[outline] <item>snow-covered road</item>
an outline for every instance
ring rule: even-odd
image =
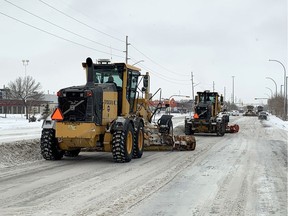
[[[197,136],[197,146],[194,152],[145,152],[142,158],[133,160],[129,163],[123,164],[114,164],[110,153],[81,152],[78,158],[65,158],[60,161],[47,161],[37,158],[13,165],[0,167],[0,215],[123,215],[241,215],[287,215],[287,130],[277,128],[273,122],[260,121],[255,117],[240,117],[230,118],[240,125],[240,132],[236,134],[227,134],[223,137],[218,137],[214,135],[202,136]],[[177,116],[174,120],[177,131],[183,131],[183,118]],[[32,143],[30,148],[35,148],[37,153],[37,143]]]

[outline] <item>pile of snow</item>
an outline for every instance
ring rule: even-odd
[[[24,115],[16,115],[6,114],[8,115],[1,114],[0,117],[0,168],[12,166],[29,162],[42,159],[40,152],[40,145],[39,143],[41,135],[41,131],[42,121],[30,122],[26,119]],[[36,118],[40,118],[37,115]]]
[[[270,127],[275,127],[283,130],[288,131],[288,121],[284,121],[277,117],[273,115],[269,115],[267,120],[262,120],[262,124],[263,124]]]
[[[40,139],[35,139],[31,140],[25,140],[7,143],[2,143],[0,146],[0,168],[8,167],[25,163],[32,162],[37,160],[41,160],[43,159],[40,152],[40,142],[39,144]]]

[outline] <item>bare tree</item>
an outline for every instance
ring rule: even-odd
[[[29,107],[33,106],[35,103],[35,101],[40,101],[44,99],[44,94],[42,90],[41,92],[41,85],[40,83],[35,81],[31,76],[27,76],[23,77],[18,77],[15,81],[11,81],[8,85],[9,91],[9,96],[11,99],[15,99],[20,100],[22,101],[25,108],[26,119],[28,119],[28,113]]]
[[[273,97],[268,100],[268,107],[271,113],[279,117],[282,117],[284,120],[284,97],[282,96],[275,96]]]

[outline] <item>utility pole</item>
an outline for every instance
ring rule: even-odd
[[[224,87],[224,93],[223,98],[225,102],[226,100],[226,87]]]
[[[128,43],[128,36],[126,36],[126,50],[124,51],[126,54],[125,61],[127,65],[129,59],[128,56],[128,45],[129,47],[130,43]]]
[[[213,80],[213,93],[215,89],[215,82]]]
[[[194,85],[193,76],[193,72],[191,72],[191,76],[192,88],[192,101],[194,101]]]
[[[232,104],[234,104],[234,96],[235,98],[234,93],[234,80],[235,76],[232,76]]]

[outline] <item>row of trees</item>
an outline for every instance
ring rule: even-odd
[[[271,113],[279,117],[284,117],[284,96],[275,96],[269,99],[268,100],[268,108]]]

